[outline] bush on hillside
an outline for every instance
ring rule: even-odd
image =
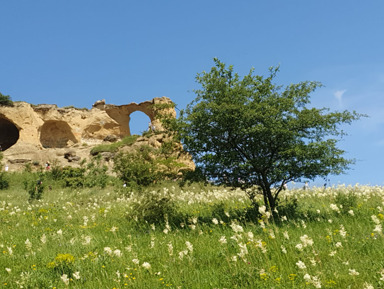
[[[0,106],[13,106],[13,101],[12,101],[10,96],[8,95],[3,95],[1,92],[0,95]]]
[[[0,175],[0,190],[4,190],[8,188],[9,186],[9,182],[6,176],[5,172],[1,172]]]

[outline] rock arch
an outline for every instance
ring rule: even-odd
[[[40,141],[41,145],[45,148],[62,148],[69,147],[70,145],[78,142],[73,133],[70,127],[67,122],[63,121],[49,120],[44,123],[40,130]]]
[[[3,151],[11,147],[12,146],[18,141],[19,137],[19,130],[14,123],[9,120],[5,117],[1,115],[0,116],[0,140],[1,150]]]

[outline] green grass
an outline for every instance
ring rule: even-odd
[[[117,152],[117,151],[120,147],[132,145],[136,140],[139,136],[137,135],[131,135],[133,136],[128,136],[124,137],[121,141],[110,144],[106,144],[98,145],[91,149],[91,154],[94,155],[95,155],[102,152]]]
[[[121,187],[111,187],[104,189],[65,190],[58,188],[44,192],[42,200],[28,203],[28,194],[19,187],[14,174],[9,190],[0,191],[0,288],[233,288],[384,288],[384,239],[380,228],[384,220],[383,203],[384,189],[379,187],[341,187],[336,189],[288,190],[283,197],[288,199],[297,198],[298,204],[295,213],[282,214],[274,224],[265,215],[251,220],[245,216],[250,204],[244,191],[194,185],[182,189],[175,184],[169,183],[145,193],[130,192]],[[143,222],[143,215],[148,213],[143,205],[150,194],[152,200],[167,199],[168,222],[159,219],[153,224]]]

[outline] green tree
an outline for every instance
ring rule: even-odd
[[[265,206],[272,211],[277,207],[279,195],[289,181],[300,182],[326,176],[330,174],[341,174],[355,161],[343,158],[344,151],[337,147],[338,142],[345,134],[340,128],[340,124],[349,124],[363,116],[352,111],[331,112],[326,108],[314,108],[310,106],[310,94],[317,88],[323,86],[318,82],[306,81],[290,85],[284,88],[273,83],[279,68],[270,68],[268,77],[254,75],[253,69],[243,78],[233,71],[233,66],[227,66],[215,58],[215,66],[208,72],[203,72],[197,75],[196,80],[202,87],[195,91],[197,97],[181,114],[177,122],[177,130],[186,150],[192,155],[196,163],[202,170],[206,177],[219,183],[237,187],[249,188],[251,200],[258,193],[263,195]]]
[[[12,101],[10,96],[8,95],[3,95],[1,92],[0,95],[0,106],[13,106],[13,101]]]

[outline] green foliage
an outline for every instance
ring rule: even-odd
[[[318,82],[306,81],[289,85],[285,89],[273,83],[279,68],[270,68],[269,77],[254,75],[254,69],[241,79],[232,66],[228,66],[214,58],[215,65],[211,70],[197,75],[196,80],[202,88],[195,91],[198,97],[182,112],[178,122],[173,124],[186,149],[201,168],[206,177],[218,183],[242,188],[259,186],[262,191],[266,207],[273,210],[276,206],[279,194],[287,182],[294,181],[312,180],[317,177],[343,173],[354,161],[343,158],[344,152],[336,146],[338,142],[344,134],[338,127],[342,124],[349,124],[363,116],[353,112],[330,112],[325,108],[314,108],[310,106],[310,94],[322,85]]]
[[[114,159],[114,171],[116,172],[120,179],[124,181],[128,186],[133,187],[148,186],[158,179],[157,173],[154,161],[150,154],[152,150],[147,146],[143,146],[140,151],[136,151],[131,153],[119,153]]]
[[[4,190],[8,188],[9,186],[9,181],[7,177],[5,172],[0,172],[0,190]]]
[[[108,180],[107,171],[107,166],[101,164],[101,158],[96,158],[87,164],[86,174],[84,184],[85,187],[90,187],[88,188],[96,187],[105,188],[107,184],[107,178]]]
[[[0,106],[13,106],[13,101],[12,101],[10,96],[8,95],[3,95],[1,92],[0,95]]]
[[[139,136],[137,135],[134,135],[125,137],[120,141],[115,143],[109,144],[103,144],[96,146],[93,148],[92,148],[90,153],[93,155],[96,155],[102,152],[117,152],[120,147],[129,146],[133,144]]]
[[[338,191],[335,198],[335,202],[338,206],[340,209],[342,213],[347,214],[349,210],[356,208],[357,208],[357,204],[358,198],[356,194],[352,192],[350,192],[347,194],[340,190],[341,191]]]
[[[136,220],[141,223],[155,224],[159,224],[164,223],[170,220],[173,224],[176,216],[176,209],[173,201],[169,195],[162,195],[159,189],[158,191],[145,192],[142,197],[138,202],[133,203],[132,207],[132,211]],[[133,216],[127,216],[130,218]]]
[[[84,180],[85,168],[64,167],[63,169],[62,167],[61,175],[64,187],[78,188],[84,186]]]
[[[177,160],[177,157],[171,155],[174,151],[174,145],[164,141],[160,148],[155,148],[148,146],[142,146],[136,151],[125,153],[120,153],[114,157],[114,172],[116,172],[119,178],[129,186],[136,188],[145,187],[157,182],[161,182],[165,180],[174,180],[179,178],[179,174],[185,165]]]
[[[108,177],[106,173],[107,171],[107,167],[101,164],[100,158],[91,161],[84,167],[75,168],[73,167],[67,167],[61,168],[57,166],[53,166],[50,172],[50,175],[53,180],[60,181],[64,187],[77,188],[86,187],[90,188],[95,187],[104,188],[107,184]]]
[[[38,200],[39,200],[43,197],[42,196],[44,189],[43,180],[43,176],[38,177],[34,175],[32,175],[32,179],[28,179],[24,180],[24,189],[28,192],[29,196],[29,201]]]

